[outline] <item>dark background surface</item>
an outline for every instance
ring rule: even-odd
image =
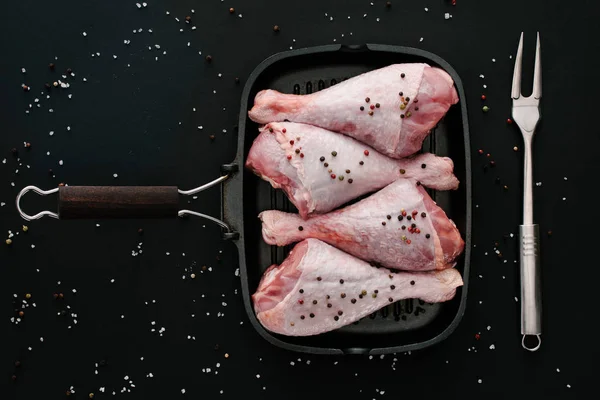
[[[595,260],[597,208],[585,202],[599,172],[596,109],[599,4],[594,1],[459,1],[453,8],[447,0],[395,1],[388,10],[383,1],[242,1],[148,1],[148,8],[137,9],[134,1],[71,1],[45,2],[27,0],[5,3],[0,14],[0,163],[0,229],[15,233],[12,246],[0,245],[1,399],[63,398],[72,385],[75,398],[119,396],[134,398],[235,398],[260,395],[264,398],[347,397],[361,399],[392,397],[579,398],[594,388],[592,376],[598,354],[593,327],[599,273]],[[273,347],[252,330],[243,307],[235,245],[221,240],[218,226],[200,221],[90,221],[58,221],[47,218],[27,223],[28,233],[14,206],[15,195],[29,183],[50,189],[60,182],[76,185],[174,185],[188,189],[218,177],[220,165],[233,160],[241,90],[247,76],[264,58],[286,49],[333,43],[378,43],[421,47],[446,59],[460,74],[467,94],[473,151],[474,209],[472,268],[467,311],[457,330],[446,341],[426,350],[382,357],[328,357],[291,353]],[[535,214],[542,233],[544,329],[542,350],[532,354],[520,348],[517,249],[515,240],[521,213],[521,152],[512,150],[523,143],[515,126],[506,124],[514,55],[521,30],[526,34],[524,71],[531,74],[535,30],[542,32],[543,118],[534,146]],[[210,215],[219,215],[219,190],[201,193],[191,206]],[[40,93],[45,82],[53,81],[68,67],[76,74],[67,90],[52,89],[50,100]],[[27,293],[33,294],[20,325],[10,321]],[[24,201],[27,210],[54,207],[54,199]],[[479,148],[490,154],[498,166],[483,171],[488,159],[476,153]],[[483,114],[480,96],[485,92],[490,112]],[[494,257],[495,241],[508,263]],[[57,291],[64,293],[63,306],[52,298]],[[531,77],[525,74],[524,93],[529,93]],[[66,304],[71,307],[66,317],[57,315]],[[132,257],[141,241],[144,253]],[[185,15],[193,16],[191,25],[184,24]],[[11,147],[19,150],[18,161],[11,153]],[[49,62],[57,64],[55,73],[48,69]],[[495,183],[497,175],[509,190]],[[21,83],[33,88],[24,94]]]

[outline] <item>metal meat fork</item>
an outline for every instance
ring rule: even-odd
[[[521,95],[521,78],[523,43],[523,32],[521,34],[516,57],[512,85],[512,116],[522,133],[524,144],[524,188],[523,211],[523,223],[520,227],[520,276],[521,298],[521,323],[522,345],[526,350],[535,351],[541,347],[541,309],[542,311],[540,266],[539,253],[539,230],[538,225],[533,223],[532,184],[532,142],[536,127],[541,117],[539,106],[542,92],[541,79],[541,69],[540,40],[538,31],[535,58],[533,89],[531,96],[525,97]]]

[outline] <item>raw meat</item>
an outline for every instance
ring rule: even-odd
[[[351,136],[393,158],[401,158],[415,153],[421,148],[423,140],[453,104],[458,103],[458,96],[452,78],[443,70],[421,63],[392,65],[362,74],[320,91],[306,95],[283,94],[274,90],[262,90],[255,96],[254,105],[248,114],[251,120],[263,124],[288,120],[294,122],[306,123]]]
[[[458,271],[452,268],[441,271],[419,272],[393,272],[384,268],[376,268],[361,260],[316,239],[306,239],[295,246],[287,257],[279,266],[273,265],[266,270],[252,299],[258,320],[267,329],[275,333],[291,336],[302,336],[315,335],[334,330],[354,322],[391,303],[404,299],[413,298],[432,303],[448,301],[455,296],[456,288],[463,285],[463,281]]]
[[[453,173],[454,164],[450,158],[437,156],[427,153],[398,160],[390,158],[379,153],[372,148],[350,137],[306,124],[285,122],[268,124],[261,129],[251,148],[245,165],[259,176],[270,183],[274,188],[281,188],[298,210],[302,218],[306,219],[309,214],[326,213],[360,196],[377,190],[400,178],[413,178],[418,180],[425,186],[440,190],[457,189],[459,182]]]
[[[455,259],[461,254],[464,248],[464,241],[455,225],[435,203],[423,188],[410,179],[400,179],[366,198],[349,206],[326,214],[312,216],[304,221],[299,215],[271,210],[260,213],[259,217],[262,221],[262,236],[268,244],[281,246],[300,241],[306,238],[317,238],[363,260],[376,263],[387,268],[416,271],[437,270],[453,267],[456,263]]]

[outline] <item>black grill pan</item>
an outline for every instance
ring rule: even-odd
[[[209,219],[222,226],[224,239],[234,241],[238,248],[244,304],[249,318],[255,329],[272,344],[292,351],[326,354],[383,354],[424,348],[441,341],[455,329],[464,313],[469,279],[469,266],[471,243],[471,176],[470,149],[465,94],[459,77],[452,67],[438,56],[413,48],[379,45],[350,46],[330,45],[286,52],[274,55],[262,62],[249,77],[242,93],[237,154],[233,163],[222,166],[222,176],[210,183],[185,192],[174,186],[63,186],[46,191],[33,186],[24,187],[18,195],[16,203],[19,212],[24,219],[31,220],[47,216],[59,219],[104,218],[173,218],[191,215]],[[272,209],[295,212],[295,208],[281,191],[273,190],[269,184],[244,168],[244,163],[254,139],[258,133],[258,125],[249,120],[247,113],[258,91],[269,88],[286,93],[304,94],[321,90],[358,74],[392,64],[407,62],[423,62],[443,68],[454,80],[460,100],[447,114],[423,144],[423,149],[453,159],[457,176],[461,183],[458,190],[445,192],[430,191],[431,196],[455,222],[465,241],[465,250],[459,259],[456,268],[462,273],[464,283],[452,301],[438,304],[429,304],[416,300],[406,300],[395,303],[355,323],[332,332],[310,337],[287,337],[273,334],[264,329],[255,316],[251,299],[266,268],[282,262],[292,246],[282,247],[269,246],[262,241],[261,226],[258,215],[261,211]],[[179,195],[190,195],[221,184],[222,209],[221,220],[189,210],[179,210]],[[21,198],[29,190],[41,195],[58,193],[58,212],[45,211],[34,215],[25,214],[20,206]]]
[[[240,165],[240,172],[224,185],[224,218],[238,230],[240,237],[236,242],[239,252],[243,294],[247,313],[256,330],[272,344],[290,350],[310,353],[333,354],[382,354],[420,349],[441,341],[455,329],[464,313],[469,279],[469,266],[471,243],[471,172],[469,133],[464,89],[457,73],[446,61],[435,55],[418,49],[394,46],[368,44],[361,46],[330,45],[289,51],[271,56],[259,65],[250,76],[243,91],[240,111],[238,149],[235,164]],[[456,266],[463,276],[464,284],[450,302],[435,304],[428,304],[418,300],[399,301],[355,323],[332,332],[310,337],[290,337],[269,333],[258,321],[253,310],[251,298],[265,269],[272,264],[282,262],[292,246],[278,247],[265,244],[261,235],[261,225],[257,216],[262,210],[273,209],[291,212],[297,211],[281,190],[273,190],[270,185],[243,167],[247,155],[254,139],[258,134],[258,125],[247,117],[257,91],[269,88],[285,93],[306,94],[323,89],[364,72],[392,64],[406,62],[423,62],[443,68],[453,78],[460,100],[447,114],[423,144],[423,150],[452,158],[460,185],[457,191],[430,191],[431,196],[457,225],[465,241],[465,249]]]

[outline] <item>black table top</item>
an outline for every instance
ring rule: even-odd
[[[0,247],[2,357],[0,361],[2,399],[61,398],[73,386],[76,398],[122,396],[133,398],[236,398],[246,395],[272,399],[334,396],[367,399],[412,395],[487,398],[579,398],[592,387],[592,364],[598,357],[591,318],[599,274],[593,254],[596,243],[593,226],[599,215],[597,207],[584,207],[585,190],[599,173],[595,94],[600,88],[594,73],[597,69],[598,3],[593,1],[507,0],[501,2],[458,0],[456,7],[444,0],[403,2],[361,1],[150,1],[138,9],[135,2],[40,2],[25,0],[2,5],[1,19],[2,55],[0,65],[0,226],[5,236]],[[15,195],[27,184],[50,189],[62,181],[71,185],[173,185],[190,189],[217,177],[220,165],[233,160],[241,90],[248,75],[266,57],[284,50],[333,43],[378,43],[419,47],[444,57],[459,73],[466,89],[473,154],[473,252],[467,310],[457,330],[446,340],[425,350],[382,357],[330,357],[291,353],[272,346],[253,330],[243,309],[235,245],[221,240],[218,226],[200,221],[59,221],[47,218],[25,223],[14,207]],[[535,221],[540,224],[543,273],[543,345],[538,353],[525,352],[520,345],[516,233],[521,219],[522,141],[515,125],[507,125],[514,53],[521,30],[525,30],[524,92],[530,89],[535,31],[541,32],[543,72],[542,121],[534,143]],[[202,192],[189,206],[211,215],[219,215],[219,189]],[[76,74],[69,89],[52,88],[50,100],[41,91],[69,67]],[[27,294],[32,294],[19,325],[12,320]],[[28,207],[55,207],[53,199],[27,202]],[[482,112],[481,94],[486,94],[489,113]],[[64,293],[63,307],[52,298],[55,293]],[[15,235],[10,246],[3,244],[10,231]],[[497,165],[486,169],[488,152]],[[504,255],[500,261],[493,252],[496,246]],[[189,280],[190,267],[199,276]]]

